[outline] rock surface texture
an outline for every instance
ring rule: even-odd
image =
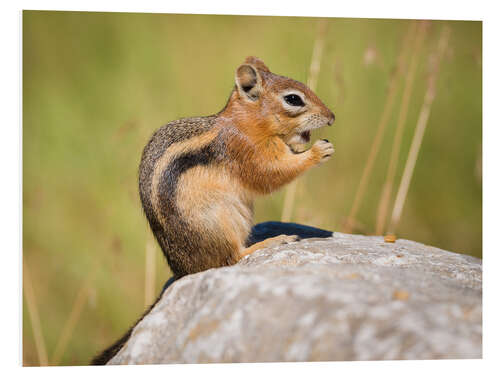
[[[214,269],[184,277],[171,285],[151,312],[136,326],[130,339],[109,364],[238,362],[424,359],[457,358],[482,358],[482,265],[479,259],[442,250],[406,240],[398,240],[394,243],[384,243],[383,238],[333,233],[291,224],[263,223],[254,228],[253,241],[282,233],[297,233],[303,238],[298,242],[261,250],[245,258],[235,266]]]

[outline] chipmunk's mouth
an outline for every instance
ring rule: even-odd
[[[305,131],[293,133],[284,139],[285,142],[289,148],[293,153],[300,153],[306,151],[307,145],[311,140],[311,130],[305,130]]]
[[[284,139],[285,143],[289,146],[302,145],[309,143],[311,139],[311,130],[307,130],[299,132],[295,132],[289,135]]]
[[[311,132],[312,131],[308,130],[301,133],[300,134],[301,139],[306,143],[310,142],[311,136]]]
[[[326,121],[319,121],[315,119],[314,121],[308,121],[294,129],[292,132],[283,138],[284,142],[295,152],[299,150],[305,150],[305,145],[311,141],[311,132],[322,128],[327,125],[330,125],[330,123]]]

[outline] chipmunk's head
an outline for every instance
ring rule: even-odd
[[[259,131],[263,131],[270,135],[279,135],[289,145],[310,142],[310,130],[333,124],[335,117],[332,111],[326,107],[318,97],[305,85],[295,80],[272,73],[262,61],[254,57],[248,57],[242,65],[238,67],[235,75],[236,87],[234,95],[240,109],[249,116],[249,121],[260,127]]]

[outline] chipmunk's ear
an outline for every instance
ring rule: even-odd
[[[262,78],[257,69],[253,66],[249,64],[244,64],[239,66],[236,72],[235,79],[236,85],[239,92],[241,96],[254,101],[258,99],[262,91]]]
[[[250,64],[254,66],[258,69],[266,72],[270,72],[269,68],[266,66],[262,60],[254,56],[249,56],[245,59],[244,63]]]

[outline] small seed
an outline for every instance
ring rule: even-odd
[[[405,301],[409,299],[409,292],[408,292],[405,290],[395,290],[392,297],[394,298],[392,299],[398,300]]]
[[[384,236],[384,241],[388,243],[394,243],[396,240],[396,236],[393,234],[389,234]]]

